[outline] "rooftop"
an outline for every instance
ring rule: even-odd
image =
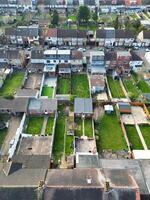
[[[143,38],[146,39],[150,39],[150,31],[149,30],[145,30],[144,32],[143,30]]]
[[[55,28],[51,28],[47,29],[47,27],[44,31],[43,29],[43,36],[46,37],[57,37],[57,29]]]
[[[142,59],[136,52],[132,51],[131,50],[132,60],[135,61],[142,61]]]
[[[56,70],[56,64],[46,64],[44,67],[44,72],[55,72]]]
[[[91,98],[75,98],[74,105],[74,112],[78,114],[79,113],[83,114],[90,113],[92,114],[93,113],[93,109],[92,100]]]
[[[43,59],[44,57],[43,51],[44,53],[43,49],[32,49],[31,54],[31,59]]]
[[[105,86],[105,80],[103,75],[92,75],[91,74],[90,79],[91,86]]]
[[[122,56],[129,56],[130,58],[131,55],[129,51],[117,51],[117,57]]]
[[[75,186],[80,188],[83,187],[102,187],[102,185],[99,181],[99,177],[98,172],[100,170],[92,169],[76,169],[70,170],[72,169],[66,169],[60,170],[54,169],[56,170],[49,170],[47,176],[46,180],[46,184],[48,187],[53,186],[58,187],[61,185],[65,187],[66,186],[71,187]],[[92,183],[89,185],[86,179],[91,177],[92,179]]]
[[[15,96],[15,97],[19,98],[18,97],[20,98],[23,97],[21,98],[26,97],[36,97],[38,92],[37,90],[33,89],[18,89]]]
[[[96,37],[99,38],[108,38],[107,33],[105,32],[109,31],[113,31],[115,33],[110,34],[109,37],[109,38],[111,37],[114,38],[112,37],[119,38],[134,38],[135,37],[133,33],[127,30],[116,30],[114,31],[113,29],[111,30],[112,29],[108,30],[100,29],[96,31]]]
[[[44,194],[44,198],[47,200],[48,199],[52,199],[54,194],[55,196],[55,200],[60,199],[61,195],[63,195],[63,199],[65,196],[65,200],[69,200],[71,198],[73,199],[74,197],[79,200],[82,199],[91,200],[91,199],[95,200],[102,199],[102,200],[107,199],[125,199],[135,200],[135,194],[138,189],[136,184],[134,180],[130,175],[130,173],[126,173],[124,170],[120,170],[116,176],[116,171],[106,170],[106,172],[102,170],[98,169],[85,169],[77,168],[79,169],[57,170],[49,170],[47,175],[46,182],[47,187]],[[106,180],[109,180],[111,190],[110,188],[109,192],[105,192],[105,186]],[[119,176],[120,179],[118,179],[118,174]]]
[[[53,112],[57,110],[57,100],[55,99],[36,99],[32,98],[34,99],[30,99],[28,109],[29,112],[36,111],[34,112],[39,112],[43,113],[48,112]]]
[[[3,163],[0,172],[0,187],[2,187],[7,186],[4,188],[14,187],[18,188],[19,187],[37,187],[39,186],[39,182],[44,179],[46,172],[46,170],[44,169],[30,169],[22,168],[18,170],[13,173],[12,173],[8,176],[5,175],[3,171]]]
[[[131,107],[130,103],[124,102],[119,102],[118,104],[120,112],[128,111],[131,112]]]
[[[50,166],[50,156],[48,155],[25,155],[19,154],[21,155],[14,155],[12,159],[12,161],[17,163],[21,163],[24,168],[33,169],[48,169]]]
[[[21,112],[26,112],[27,110],[29,98],[17,98],[12,100],[4,99],[0,99],[0,109],[7,111],[8,110],[12,110],[10,111],[18,113]]]
[[[5,30],[5,34],[8,35],[20,36],[27,37],[38,37],[39,33],[39,26],[37,25],[34,25],[30,26],[19,26],[15,29],[16,28],[6,28]]]
[[[72,50],[71,53],[71,58],[74,59],[82,59],[83,58],[83,54],[82,51],[74,50]]]

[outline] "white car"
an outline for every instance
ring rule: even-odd
[[[146,52],[149,52],[150,50],[150,48],[149,50],[147,47]]]
[[[138,46],[134,46],[133,49],[135,50],[139,50],[139,47]]]
[[[77,50],[85,52],[87,50],[84,48],[80,48]]]

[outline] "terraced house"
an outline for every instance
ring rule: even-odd
[[[42,36],[45,42],[46,43],[52,45],[57,45],[61,46],[62,45],[77,46],[81,46],[86,44],[87,40],[87,33],[86,31],[78,30],[72,30],[66,29],[68,30],[62,29],[45,29],[47,30],[43,30],[43,34]]]

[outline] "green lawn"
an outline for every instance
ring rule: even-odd
[[[131,79],[123,79],[123,82],[127,91],[130,98],[137,99],[138,98],[140,94],[139,91],[136,86],[135,82],[130,78]]]
[[[142,144],[139,137],[135,127],[134,125],[126,125],[125,129],[126,127],[126,130],[127,136],[132,147],[132,149],[137,150],[142,150],[143,148]]]
[[[83,134],[83,126],[82,119],[81,118],[77,118],[76,120],[75,118],[75,136],[81,137]]]
[[[85,135],[86,136],[92,138],[93,138],[93,130],[92,123],[92,119],[85,119],[84,122],[84,129],[85,133],[84,131]]]
[[[130,16],[133,20],[138,20],[138,18],[136,14],[135,13],[131,13]]]
[[[76,15],[71,15],[67,18],[70,19],[72,20],[72,22],[76,22],[77,18]]]
[[[0,147],[1,147],[7,134],[7,128],[0,130]]]
[[[50,98],[52,98],[53,94],[53,89],[54,91],[53,87],[45,86],[43,86],[41,96],[46,96]]]
[[[61,106],[59,106],[58,109],[58,117],[56,123],[55,133],[54,138],[53,150],[53,154],[54,164],[58,164],[58,160],[61,160],[62,154],[63,156],[64,146],[64,139],[65,129],[66,117],[64,113],[63,107]]]
[[[119,150],[126,149],[127,149],[127,147],[122,130],[120,124],[117,117],[115,113],[111,114],[104,114],[104,116],[96,123],[95,123],[97,144],[98,151],[100,152],[105,149]]]
[[[57,87],[57,94],[70,94],[71,90],[71,80],[68,76],[68,78],[58,78]]]
[[[108,76],[107,78],[110,90],[113,98],[124,98],[125,96],[120,85],[119,81],[118,80],[114,80],[111,76]]]
[[[142,93],[150,93],[150,87],[146,82],[146,81],[140,78],[138,74],[134,72],[132,75],[132,76],[134,79],[138,88],[140,89]]]
[[[43,117],[31,116],[33,117],[29,117],[27,120],[27,124],[26,133],[34,135],[40,135],[43,123]]]
[[[12,75],[7,78],[6,79],[3,86],[0,90],[0,96],[4,97],[13,96],[17,90],[21,85],[24,77],[24,73],[22,72],[14,72]]]
[[[77,97],[84,98],[89,98],[90,96],[89,88],[89,84],[88,79],[86,74],[74,74],[72,75],[71,88],[71,93]]]
[[[146,146],[147,144],[148,149],[150,149],[150,125],[142,125],[141,124],[140,129],[145,140]]]
[[[150,93],[150,87],[144,80],[140,80],[137,84],[138,88],[143,92],[141,93]]]
[[[73,154],[74,148],[73,141],[74,143],[74,137],[69,135],[66,136],[65,150],[65,155],[68,156],[72,154]]]
[[[138,74],[136,72],[132,72],[132,76],[135,81],[136,82],[137,82],[139,78],[138,79]]]
[[[53,128],[54,122],[54,118],[53,117],[49,117],[47,123],[45,133],[47,135],[52,135]]]

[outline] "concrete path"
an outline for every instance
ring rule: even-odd
[[[145,20],[149,20],[149,18],[144,12],[142,13],[145,19]]]
[[[138,18],[141,19],[141,18],[138,13],[135,13]]]
[[[113,97],[112,102],[116,103],[121,102],[129,102],[131,101],[126,98],[114,98]]]
[[[46,127],[48,119],[48,116],[44,116],[43,125],[41,130],[41,134],[40,135],[44,136],[45,134]]]
[[[108,91],[108,94],[111,100],[113,99],[109,86],[108,81],[106,76],[106,83]]]
[[[135,124],[135,126],[141,141],[144,148],[144,150],[148,150],[147,146],[144,139],[138,124]]]
[[[66,128],[66,124],[67,120],[66,122],[67,119],[65,119],[65,128],[64,139],[64,143],[63,154],[61,158],[60,168],[63,169],[67,169],[67,165],[65,152],[66,148],[66,135],[67,137]]]
[[[87,75],[89,86],[90,98],[92,98],[91,89],[90,76],[88,72]]]
[[[85,136],[85,130],[84,119],[82,121],[83,132],[83,136]]]
[[[65,127],[64,140],[64,147],[63,154],[65,157],[66,144],[66,133],[67,135],[66,131],[66,127],[67,119],[65,119]]]
[[[94,122],[92,118],[92,127],[93,137],[95,140],[95,136],[94,127]]]

